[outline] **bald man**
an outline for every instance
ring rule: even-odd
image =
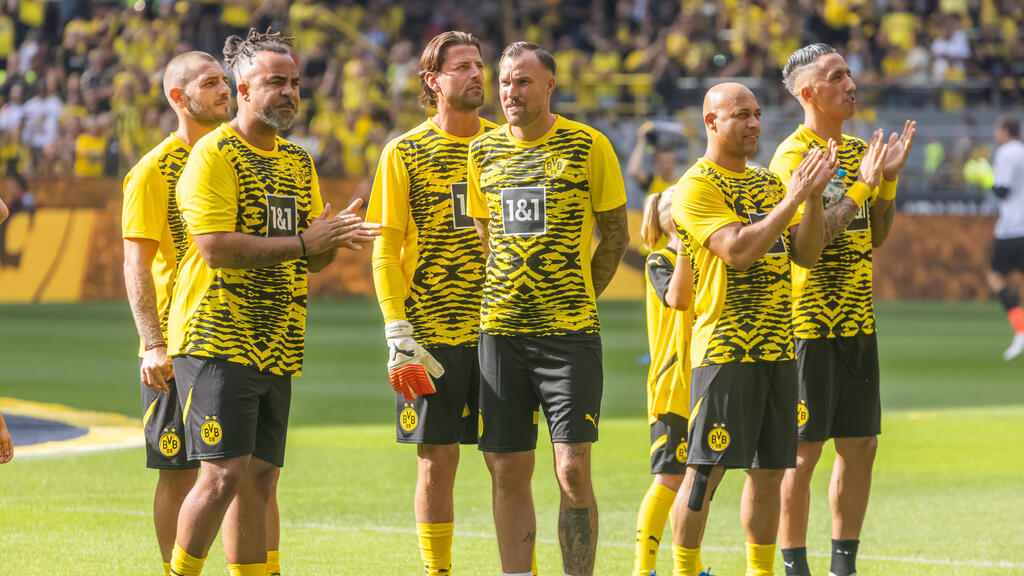
[[[754,94],[742,84],[726,83],[711,88],[704,98],[703,115],[708,141],[706,152],[677,183],[672,213],[677,227],[690,235],[687,249],[696,273],[693,333],[691,347],[692,377],[687,469],[672,510],[675,573],[690,576],[703,574],[700,547],[711,497],[727,468],[747,470],[740,515],[746,532],[748,575],[772,574],[779,509],[779,485],[785,469],[796,466],[796,370],[790,320],[790,262],[813,267],[824,245],[822,191],[837,169],[834,146],[810,152],[793,174],[788,186],[766,169],[746,166],[748,158],[756,152],[759,138],[761,109]],[[807,207],[801,216],[796,209],[803,203]]]
[[[230,91],[225,74],[219,62],[208,53],[193,51],[174,57],[166,66],[163,81],[165,97],[177,116],[178,128],[138,162],[125,178],[122,223],[124,246],[124,273],[128,297],[140,339],[140,370],[143,417],[146,441],[147,467],[160,470],[154,500],[154,524],[166,574],[170,574],[170,562],[181,504],[196,481],[199,463],[187,459],[182,433],[183,429],[181,404],[178,400],[172,364],[167,352],[166,333],[170,299],[177,265],[191,243],[176,205],[175,186],[194,143],[221,123],[231,118]],[[267,506],[272,528],[268,533],[268,548],[276,559],[278,534],[276,497]]]

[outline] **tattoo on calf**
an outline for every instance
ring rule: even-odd
[[[591,574],[594,565],[596,552],[596,538],[595,531],[592,526],[591,508],[576,508],[566,507],[561,509],[558,527],[564,567],[566,573],[575,574]]]

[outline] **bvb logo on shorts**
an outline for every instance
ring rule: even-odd
[[[713,451],[721,452],[728,448],[730,441],[730,436],[723,424],[714,424],[712,429],[707,436],[708,445]]]
[[[802,427],[808,422],[809,418],[809,412],[805,401],[801,401],[797,407],[797,421],[798,427]]]
[[[416,428],[418,424],[418,416],[415,411],[411,406],[407,405],[400,414],[400,425],[405,431],[410,432]]]
[[[684,438],[679,444],[676,449],[675,454],[677,461],[682,464],[686,464],[687,460],[687,452],[688,446],[686,441]]]
[[[202,426],[200,431],[202,440],[208,445],[216,445],[222,440],[222,428],[216,420],[216,416],[209,416]]]
[[[181,441],[174,428],[166,429],[159,439],[159,449],[162,454],[167,457],[173,457],[180,451]]]

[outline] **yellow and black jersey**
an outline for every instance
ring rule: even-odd
[[[689,344],[693,323],[692,307],[685,310],[677,310],[668,306],[665,296],[677,261],[677,253],[671,248],[666,247],[651,253],[646,260],[645,272],[647,327],[651,363],[647,379],[647,400],[649,424],[654,424],[659,414],[673,413],[686,419],[689,415],[689,389],[691,366],[689,355]]]
[[[803,339],[843,337],[875,333],[872,290],[872,237],[869,214],[871,199],[862,203],[859,211],[847,229],[824,248],[817,264],[811,270],[792,263],[793,301],[793,327],[796,336]],[[777,148],[769,168],[787,183],[791,173],[801,162],[804,152],[817,148],[825,148],[828,143],[802,124]],[[864,140],[844,135],[838,153],[841,169],[846,170],[845,184],[848,189],[855,185],[860,162],[867,148]]]
[[[484,252],[472,218],[467,213],[466,165],[469,142],[497,125],[482,119],[479,132],[474,137],[460,138],[445,132],[429,119],[414,129],[389,142],[381,157],[368,206],[367,221],[382,224],[382,236],[375,241],[372,260],[376,291],[385,322],[406,319],[413,325],[415,339],[423,345],[454,345],[475,344],[479,333],[480,302],[484,276]]]
[[[743,173],[732,172],[702,157],[684,175],[676,186],[672,213],[678,229],[690,235],[685,241],[695,272],[695,322],[691,344],[691,362],[694,367],[735,362],[774,361],[793,359],[794,351],[791,324],[790,238],[789,227],[801,221],[797,213],[772,248],[746,271],[730,268],[706,247],[713,232],[733,222],[746,225],[762,220],[785,195],[785,186],[779,178],[764,168],[748,166]]]
[[[158,249],[151,266],[156,292],[156,306],[161,328],[166,339],[168,315],[177,264],[184,257],[189,241],[176,199],[175,188],[190,152],[190,146],[172,133],[147,154],[130,170],[123,183],[122,228],[122,237],[126,239],[146,239],[158,242]],[[140,358],[143,353],[145,343],[140,343]]]
[[[588,126],[558,116],[551,129],[536,141],[524,142],[513,137],[507,124],[476,138],[469,147],[469,214],[475,218],[489,219],[490,248],[481,308],[481,330],[493,335],[560,335],[598,333],[600,329],[590,267],[592,232],[595,212],[609,211],[625,204],[626,196],[617,158],[606,136]]]
[[[179,265],[169,320],[169,352],[224,359],[263,372],[281,375],[297,375],[301,373],[305,332],[307,289],[307,258],[301,258],[266,267],[253,269],[209,268],[192,243]],[[293,236],[305,231],[323,209],[316,172],[308,152],[278,136],[273,151],[260,150],[249,145],[226,123],[197,141],[177,185],[177,199],[190,236],[219,232],[238,232],[262,237]]]

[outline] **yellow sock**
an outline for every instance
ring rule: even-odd
[[[692,549],[673,545],[674,569],[673,576],[698,576],[703,567],[699,547]]]
[[[267,559],[265,576],[281,576],[281,572],[279,552],[280,551],[275,550],[271,551],[267,551]]]
[[[446,523],[417,523],[417,531],[422,559],[425,569],[425,573],[429,576],[451,574],[451,554],[454,526],[453,522]]]
[[[774,557],[776,546],[775,544],[760,545],[748,542],[746,543],[747,561],[747,567],[746,576],[774,576]]]
[[[532,576],[538,576],[539,573],[538,568],[536,549],[536,543],[534,546],[532,557],[532,563],[531,572]]]
[[[638,514],[636,535],[634,576],[648,576],[652,570],[655,570],[658,550],[668,516],[674,502],[676,491],[672,490],[661,484],[652,483],[643,500]]]
[[[164,575],[166,576],[170,576],[171,565],[168,561],[163,563]]]
[[[197,558],[190,555],[175,542],[171,558],[170,568],[172,576],[199,576],[202,571],[205,558]]]
[[[229,564],[228,567],[230,576],[265,576],[266,572],[266,563],[255,563],[253,564]]]

